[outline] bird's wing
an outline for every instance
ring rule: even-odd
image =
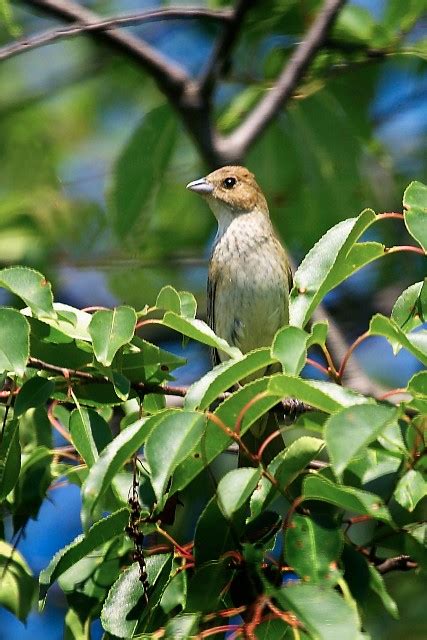
[[[288,280],[289,292],[290,292],[293,286],[293,275],[291,266],[288,261],[287,266],[287,274]]]
[[[217,280],[214,274],[209,273],[207,284],[207,317],[208,323],[211,329],[215,332],[215,319],[214,315],[215,303],[216,288]],[[218,352],[215,348],[210,349],[212,365],[215,366],[220,363],[220,360]]]

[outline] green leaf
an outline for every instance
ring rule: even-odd
[[[423,364],[427,366],[427,332],[421,331],[407,335],[402,331],[394,321],[380,314],[375,314],[370,321],[369,332],[370,335],[377,335],[385,337],[392,345],[398,343],[418,358]]]
[[[221,403],[214,413],[228,428],[234,428],[238,416],[244,407],[247,407],[241,425],[240,434],[244,434],[254,422],[268,411],[283,397],[293,396],[311,405],[329,413],[337,411],[345,406],[371,402],[373,401],[352,391],[332,383],[309,380],[302,380],[294,376],[288,376],[284,374],[278,374],[259,379],[245,385]],[[188,458],[185,463],[177,468],[172,481],[172,492],[183,488],[207,465],[231,443],[231,438],[216,425],[209,420],[205,432],[200,444],[194,451],[192,458]],[[262,398],[248,407],[247,406],[257,394],[263,394]]]
[[[97,408],[100,410],[104,409],[108,406],[123,405],[123,400],[116,393],[113,384],[100,382],[94,382],[96,383],[80,384],[74,388],[74,392],[77,399],[80,404]],[[54,398],[66,403],[68,400],[67,390],[65,386],[62,390],[57,387],[54,394]],[[131,397],[136,397],[136,393],[131,390]]]
[[[182,610],[185,608],[187,589],[187,572],[183,571],[180,571],[172,576],[161,596],[160,602],[160,606],[165,613],[169,614],[178,607]]]
[[[419,501],[427,495],[427,478],[421,471],[410,469],[403,476],[399,481],[393,495],[396,501],[405,509],[411,512],[415,509]]]
[[[17,417],[25,413],[28,409],[44,405],[51,396],[55,386],[53,381],[39,376],[35,376],[24,383],[20,390],[16,399],[14,410],[14,415]]]
[[[163,287],[159,293],[156,300],[155,306],[166,311],[171,311],[177,314],[177,315],[181,315],[181,310],[180,297],[177,291],[172,286],[168,285]]]
[[[339,14],[333,29],[334,34],[341,40],[352,42],[369,43],[375,33],[375,23],[372,14],[366,7],[357,6],[345,6]]]
[[[71,439],[76,449],[88,466],[91,468],[98,458],[101,451],[111,442],[112,438],[111,430],[105,420],[94,410],[79,406],[71,414],[69,424],[69,428]]]
[[[424,0],[407,0],[407,2],[403,3],[399,0],[388,0],[384,8],[384,12],[383,21],[385,26],[391,28],[399,33],[406,33],[410,28],[425,12],[425,4]]]
[[[185,609],[189,612],[196,612],[207,613],[217,609],[226,587],[229,583],[232,575],[232,571],[227,558],[223,560],[205,563],[197,570],[189,582],[188,586],[187,603]]]
[[[268,385],[268,389],[271,393],[280,397],[295,397],[304,402],[327,413],[334,413],[339,410],[348,405],[368,403],[370,400],[359,394],[334,383],[314,380],[304,380],[300,378],[284,374],[282,375],[276,375],[271,377]]]
[[[344,577],[350,589],[353,596],[358,604],[362,609],[370,604],[373,594],[378,595],[388,613],[397,619],[398,617],[398,611],[396,603],[392,598],[387,591],[383,578],[361,553],[346,544],[342,556],[345,568]]]
[[[140,566],[135,562],[122,573],[111,588],[102,609],[101,620],[103,627],[107,632],[119,638],[128,638],[132,637],[139,623],[142,610],[154,609],[153,596],[151,593],[148,608],[145,599],[143,586],[140,580]],[[151,556],[145,559],[147,578],[150,587],[155,587],[159,579],[168,567],[171,560],[171,554],[160,554]]]
[[[268,470],[276,479],[284,491],[318,454],[324,445],[323,441],[313,437],[306,436],[302,436],[290,444],[284,451],[280,452],[268,466]],[[278,495],[278,491],[266,477],[262,477],[251,498],[251,513],[252,517],[256,517],[266,509],[274,497]]]
[[[192,293],[184,291],[179,291],[180,305],[180,314],[184,317],[191,319],[195,318],[197,310],[197,303],[196,299]]]
[[[329,417],[325,425],[325,438],[333,468],[337,476],[341,477],[344,470],[352,459],[365,450],[367,446],[393,422],[397,419],[399,410],[389,406],[381,405],[355,405],[344,409]]]
[[[320,586],[312,584],[295,584],[273,592],[275,596],[283,609],[292,611],[303,624],[314,640],[359,640],[359,623],[357,611],[352,607],[336,592],[330,589],[325,589]]]
[[[86,535],[82,534],[78,536],[73,542],[56,553],[49,564],[40,574],[40,599],[43,603],[47,592],[51,585],[68,569],[85,556],[101,545],[117,536],[122,535],[129,519],[129,509],[126,507],[119,510],[94,524],[89,530]]]
[[[290,324],[303,328],[326,293],[349,275],[348,255],[353,246],[367,228],[375,222],[376,218],[375,213],[371,210],[365,210],[357,217],[342,221],[336,225],[325,234],[307,254],[295,273],[294,280],[294,286],[290,295]],[[352,273],[363,265],[359,261]],[[373,260],[370,254],[368,261]]]
[[[407,391],[415,398],[427,399],[427,371],[421,371],[413,376],[409,381],[407,387]]]
[[[0,270],[0,286],[7,289],[20,298],[28,305],[35,316],[40,318],[45,317],[55,318],[56,314],[53,307],[53,298],[50,284],[41,273],[33,269],[19,266],[7,268]]]
[[[23,557],[20,552],[4,541],[0,539],[0,572],[1,576],[0,585],[0,604],[7,609],[23,622],[25,622],[30,612],[36,595],[37,585],[30,568]]]
[[[200,443],[195,449],[192,456],[176,469],[172,482],[172,492],[184,488],[195,477],[232,442],[231,438],[215,423],[209,420]],[[240,412],[254,396],[267,390],[270,378],[263,378],[248,384],[234,393],[218,406],[214,413],[226,426],[233,428]],[[240,432],[242,436],[254,422],[277,403],[278,397],[271,394],[250,406],[245,413]]]
[[[285,538],[285,555],[286,563],[290,565],[304,581],[309,581],[314,584],[327,580],[334,584],[335,564],[339,558],[343,547],[343,536],[340,525],[330,519],[325,518],[304,516],[296,514],[292,517],[291,525],[286,529]]]
[[[196,319],[183,318],[172,312],[166,312],[162,321],[162,324],[184,335],[197,341],[220,350],[232,358],[238,359],[242,357],[240,350],[235,347],[229,346],[227,342],[217,336],[207,324],[200,320]]]
[[[217,495],[218,503],[222,511],[227,518],[231,518],[234,513],[239,510],[242,505],[247,501],[253,492],[259,481],[261,476],[261,470],[258,468],[239,468],[229,472],[220,480],[217,490]]]
[[[2,434],[0,440],[0,504],[14,487],[18,479],[21,466],[21,449],[19,437],[19,424],[18,420],[10,420],[2,427]]]
[[[391,314],[391,318],[399,327],[404,333],[408,333],[423,323],[427,317],[427,280],[415,283],[402,292],[394,304]]]
[[[102,610],[101,618],[104,629],[108,632],[119,638],[128,638],[132,637],[138,623],[138,610],[144,598],[144,589],[143,585],[139,579],[140,573],[140,569],[138,563],[134,563],[121,574],[110,590]]]
[[[80,615],[76,610],[69,608],[65,616],[64,623],[64,633],[63,640],[90,640],[90,625],[91,621],[90,617],[85,620],[82,620]]]
[[[22,35],[23,31],[21,25],[15,21],[11,6],[9,0],[0,0],[0,17],[6,27],[9,34],[14,38],[18,38]]]
[[[336,506],[347,511],[371,516],[373,518],[392,524],[392,522],[389,512],[382,499],[377,495],[358,489],[351,487],[340,486],[322,476],[316,475],[308,475],[303,482],[303,495],[305,500],[320,500]]]
[[[51,342],[61,344],[68,341],[67,338],[91,342],[91,338],[88,329],[90,323],[93,315],[66,304],[56,302],[52,305],[57,316],[53,317],[39,317],[37,321],[51,327],[51,331],[44,334],[43,338]],[[30,317],[34,315],[29,307],[20,311],[23,314]]]
[[[16,309],[0,308],[0,372],[6,371],[15,373],[20,376],[24,375],[25,370],[29,356],[29,323]]]
[[[170,372],[186,363],[185,359],[162,349],[157,346],[150,343],[135,336],[132,341],[132,345],[137,347],[140,351],[122,354],[120,363],[121,365],[121,372],[132,382],[146,382],[156,384],[168,378]]]
[[[236,549],[237,541],[243,531],[245,522],[245,513],[239,512],[235,513],[231,519],[225,517],[218,504],[217,496],[214,495],[203,510],[197,522],[194,539],[194,552],[197,569],[212,561],[217,561],[221,557],[226,557],[227,552]],[[215,534],[211,535],[214,530]]]
[[[177,130],[176,119],[169,106],[162,105],[145,114],[141,123],[133,133],[129,141],[123,150],[116,164],[113,184],[111,189],[110,206],[113,227],[118,237],[122,239],[130,237],[144,222],[148,225],[148,218],[153,198],[170,159],[175,143]]]
[[[188,613],[178,615],[168,621],[165,628],[165,638],[174,639],[188,639],[196,637],[196,635],[198,628],[198,622],[200,615],[196,613],[186,614]]]
[[[21,470],[18,481],[15,486],[14,491],[14,503],[13,522],[15,531],[24,526],[30,518],[36,518],[52,479],[51,467],[53,455],[52,452],[43,446],[39,446],[21,460]]]
[[[271,353],[273,357],[281,362],[283,373],[298,375],[306,363],[308,343],[311,335],[299,327],[292,326],[288,326],[281,329],[275,336],[271,349]]]
[[[95,312],[89,326],[89,332],[92,339],[95,355],[98,361],[105,366],[110,366],[119,348],[128,343],[133,337],[137,318],[135,310],[127,306],[121,306],[111,310],[102,310]]]
[[[91,468],[82,488],[82,497],[83,501],[82,516],[83,526],[87,527],[92,513],[99,500],[105,493],[117,472],[121,469],[127,460],[142,446],[150,431],[168,411],[146,418],[141,419],[129,426],[115,437],[113,441],[107,445]]]
[[[157,421],[156,426],[147,439],[145,450],[145,455],[151,470],[151,481],[157,498],[160,502],[167,484],[176,467],[190,454],[197,444],[201,437],[205,428],[206,419],[203,414],[192,412],[176,411],[168,415],[163,414],[161,419]]]
[[[405,223],[409,232],[412,236],[419,244],[423,249],[427,253],[427,186],[420,182],[414,181],[405,189],[403,200]]]
[[[184,405],[186,409],[193,410],[197,408],[205,411],[218,396],[218,395],[231,388],[238,382],[259,371],[265,370],[268,366],[274,362],[274,357],[271,356],[268,348],[253,351],[245,355],[237,361],[231,360],[226,361],[218,365],[197,381],[188,389],[185,399]]]

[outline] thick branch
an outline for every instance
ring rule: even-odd
[[[186,70],[140,39],[117,28],[113,28],[105,31],[88,31],[94,37],[109,44],[132,59],[154,79],[172,107],[178,114],[205,160],[211,166],[223,164],[222,159],[218,152],[217,135],[211,116],[208,101],[203,99],[196,83],[191,80]],[[32,7],[36,7],[64,20],[86,24],[98,23],[100,19],[98,15],[88,10],[72,0],[22,0]]]
[[[93,35],[107,42],[116,49],[125,53],[136,62],[151,75],[168,98],[172,101],[176,95],[182,93],[185,85],[189,81],[188,75],[184,69],[164,56],[158,51],[140,39],[119,29],[113,28],[106,31],[92,31]],[[99,16],[72,0],[24,0],[29,6],[46,11],[50,14],[70,22],[79,22],[84,25],[101,22]]]
[[[88,23],[82,22],[75,23],[70,26],[47,30],[32,36],[19,39],[10,44],[0,48],[0,61],[36,48],[47,45],[62,39],[74,37],[89,32],[103,32],[122,27],[155,21],[160,21],[177,19],[182,20],[201,18],[222,22],[229,22],[233,14],[229,10],[215,11],[203,8],[182,6],[178,8],[171,7],[157,10],[148,10],[136,13],[112,17]]]
[[[237,161],[244,156],[248,149],[263,132],[270,122],[285,105],[292,96],[300,80],[326,39],[337,15],[346,0],[326,0],[325,4],[302,41],[297,47],[278,79],[274,87],[252,110],[242,124],[238,127],[228,136],[219,140],[220,148],[225,156],[229,155],[229,161]]]

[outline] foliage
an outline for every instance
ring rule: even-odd
[[[426,571],[425,528],[422,517],[427,495],[426,458],[427,373],[424,369],[409,379],[398,403],[392,403],[393,391],[382,398],[366,397],[342,385],[346,364],[360,338],[351,346],[340,367],[334,366],[326,347],[327,323],[307,327],[314,310],[328,292],[369,262],[405,249],[423,254],[427,188],[415,181],[405,190],[403,218],[418,245],[387,247],[360,238],[368,228],[382,223],[389,215],[366,211],[331,228],[308,253],[297,270],[290,302],[292,326],[280,329],[270,349],[261,349],[244,355],[228,346],[197,318],[193,295],[166,286],[158,295],[156,305],[138,310],[125,306],[88,312],[54,302],[49,282],[40,273],[22,266],[0,270],[0,285],[14,292],[26,307],[1,309],[0,358],[4,404],[0,447],[0,494],[4,519],[12,519],[15,534],[37,515],[46,492],[58,482],[69,481],[81,488],[83,533],[57,553],[40,575],[40,604],[57,580],[70,606],[66,618],[67,638],[88,639],[91,620],[100,617],[107,638],[206,637],[216,632],[221,638],[227,630],[269,638],[356,639],[364,637],[368,602],[375,596],[391,616],[400,615],[382,577],[388,570],[402,568]],[[401,293],[390,316],[375,315],[363,337],[383,335],[395,349],[407,349],[425,365],[427,361],[427,332],[420,326],[427,313],[426,283],[418,282]],[[231,359],[213,369],[185,391],[170,384],[173,370],[184,361],[136,335],[153,323],[229,353]],[[242,448],[242,437],[257,419],[289,396],[303,402],[301,417],[283,422],[275,436],[284,440],[284,449],[269,463],[264,462],[263,447],[250,455],[252,466],[233,468],[211,467],[234,442]],[[25,621],[36,593],[35,580],[23,557],[3,541],[1,603]],[[194,487],[206,482],[204,504],[199,504],[190,540],[178,532],[175,518],[191,504]],[[317,348],[326,357],[325,380],[301,378],[302,366]],[[281,363],[282,371],[235,387],[236,383],[272,363]],[[53,448],[51,429],[58,429],[66,444]],[[167,396],[184,396],[183,407],[166,406]],[[24,428],[31,416],[37,429]],[[359,523],[367,523],[360,543]]]
[[[157,291],[166,281],[178,288],[188,288],[186,265],[175,261],[182,256],[201,257],[214,225],[201,203],[182,191],[182,185],[206,171],[199,156],[200,134],[189,137],[185,127],[145,70],[96,41],[94,32],[76,39],[58,40],[45,49],[28,52],[1,62],[0,81],[4,90],[0,112],[0,148],[3,168],[0,177],[0,253],[3,264],[26,263],[48,274],[63,299],[64,278],[60,277],[64,269],[100,267],[116,299],[137,306],[154,302]],[[369,204],[381,210],[394,210],[408,176],[425,175],[425,154],[421,153],[422,133],[407,142],[418,156],[416,170],[403,167],[404,148],[392,149],[378,136],[378,121],[386,117],[375,108],[379,84],[394,76],[421,77],[426,52],[422,29],[413,29],[425,9],[423,0],[388,0],[381,16],[350,2],[343,8],[331,36],[318,53],[285,112],[281,111],[243,159],[257,176],[269,202],[274,223],[294,255],[301,257],[325,230]],[[217,128],[223,135],[235,129],[258,101],[271,92],[283,65],[322,4],[320,0],[304,3],[286,0],[267,0],[253,6],[247,14],[218,82],[210,112]],[[132,27],[133,32],[156,44],[164,56],[179,62],[192,77],[209,65],[214,38],[221,28],[205,20],[170,24],[162,22]],[[52,24],[35,3],[0,0],[0,42],[5,45],[13,41],[10,25],[19,22],[25,37]],[[95,3],[99,10],[125,12],[125,3]],[[412,93],[399,103],[399,114],[414,107]],[[67,299],[77,300],[75,288],[65,277]],[[388,282],[402,274],[381,268],[381,277]],[[136,260],[132,274],[122,267],[122,258]],[[105,304],[96,288],[87,304]],[[190,286],[201,297],[204,283],[200,278]],[[155,269],[149,275],[137,268],[142,262]],[[215,8],[231,4],[219,1],[200,3]],[[393,225],[383,232],[398,241]]]

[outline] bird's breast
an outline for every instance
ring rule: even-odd
[[[275,334],[279,328],[288,322],[288,283],[286,254],[270,229],[254,229],[247,224],[240,228],[230,229],[220,237],[214,245],[210,265],[210,278],[215,281],[214,324],[216,333],[245,352],[264,346],[270,345]]]

